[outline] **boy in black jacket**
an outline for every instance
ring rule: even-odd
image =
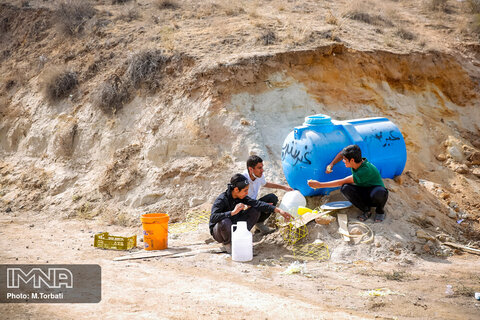
[[[291,218],[290,214],[281,209],[262,201],[255,200],[248,197],[249,183],[247,178],[241,174],[235,174],[231,179],[226,191],[219,195],[213,204],[209,223],[210,233],[217,242],[223,243],[227,252],[231,254],[231,225],[239,221],[247,221],[247,230],[251,230],[259,218],[261,212],[276,212],[281,214],[287,222]]]

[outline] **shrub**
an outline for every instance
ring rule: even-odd
[[[265,45],[270,45],[275,43],[276,39],[277,39],[275,34],[274,31],[270,30],[269,31],[265,31],[260,37],[259,40]]]
[[[100,88],[98,92],[96,104],[104,113],[108,114],[115,113],[122,108],[125,103],[130,99],[130,95],[128,87],[124,85],[118,76],[114,75],[113,77],[103,84]]]
[[[43,82],[44,93],[47,98],[53,101],[66,97],[78,84],[77,74],[71,71],[59,69],[54,69],[49,71],[44,75]]]
[[[478,14],[480,13],[480,0],[468,0],[467,3],[469,9],[471,13]]]
[[[137,20],[140,16],[138,9],[136,6],[131,6],[129,7],[125,7],[121,15],[119,15],[118,19],[123,20],[129,22],[134,21],[132,20]]]
[[[56,9],[57,22],[59,25],[61,32],[68,35],[74,35],[79,33],[84,30],[85,23],[95,15],[95,10],[90,2],[81,0],[64,0],[61,1],[57,10]]]
[[[480,14],[475,14],[472,21],[472,29],[473,33],[477,35],[479,38],[480,40]]]
[[[413,33],[403,28],[399,28],[396,32],[395,34],[401,38],[405,40],[414,40],[416,39],[416,35]]]
[[[367,23],[373,25],[378,25],[392,27],[393,23],[384,17],[380,15],[376,15],[367,13],[365,12],[354,11],[347,14],[347,17],[353,20],[355,20]]]
[[[447,0],[428,0],[430,1],[428,5],[431,10],[438,11],[447,11]]]
[[[180,6],[177,1],[171,0],[158,0],[157,3],[158,8],[163,9],[169,9],[174,10],[179,8]]]
[[[112,4],[124,4],[131,1],[132,0],[112,0]]]
[[[159,87],[158,80],[162,77],[158,73],[165,65],[168,62],[169,58],[163,54],[163,50],[153,50],[151,51],[144,51],[136,54],[131,57],[128,63],[127,73],[126,71],[127,78],[135,88],[139,88],[141,84],[145,83],[152,89]]]

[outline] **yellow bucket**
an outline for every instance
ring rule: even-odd
[[[168,248],[168,227],[169,215],[164,213],[150,213],[142,215],[141,220],[143,226],[144,242],[145,250],[162,250]]]

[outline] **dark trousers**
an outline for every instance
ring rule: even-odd
[[[271,193],[272,194],[268,194],[258,199],[260,201],[267,202],[265,203],[270,203],[274,206],[276,206],[278,202],[278,198],[275,194]],[[261,212],[258,222],[264,222],[271,214],[271,212]]]
[[[241,211],[241,212],[229,218],[224,219],[217,223],[215,225],[213,229],[213,238],[218,242],[225,244],[231,243],[231,225],[235,224],[239,221],[247,221],[247,229],[251,230],[259,218],[260,214],[259,210],[252,208]]]
[[[342,193],[352,204],[363,212],[369,211],[371,207],[376,207],[376,214],[384,214],[384,207],[388,198],[388,190],[382,186],[364,187],[359,186],[352,184],[344,184],[341,188]]]

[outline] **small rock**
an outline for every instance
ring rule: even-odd
[[[478,139],[474,141],[473,140],[472,144],[474,147],[479,148],[480,148],[480,139]]]
[[[463,213],[460,217],[460,218],[465,219],[471,219],[473,216],[469,213]]]
[[[460,162],[464,160],[463,152],[461,152],[457,146],[452,146],[446,149],[448,153],[455,161]]]
[[[448,214],[448,218],[449,217],[453,219],[456,219],[457,217],[457,215],[455,211],[456,210],[450,209]]]
[[[449,198],[450,198],[450,194],[447,192],[443,192],[440,194],[440,198],[444,199],[445,200]]]
[[[381,246],[380,242],[376,242],[375,245],[377,248],[380,248]]]
[[[458,205],[456,202],[452,201],[451,201],[449,202],[448,203],[449,207],[453,209],[459,206]]]
[[[11,207],[6,207],[8,208],[4,211],[7,213],[8,213],[12,211]]]
[[[16,257],[15,260],[18,261],[18,257]]]
[[[465,174],[469,172],[469,169],[467,165],[464,164],[460,164],[462,165],[454,166],[454,171],[461,174]]]
[[[437,160],[442,162],[446,160],[447,158],[445,154],[438,154],[436,157]]]
[[[32,228],[34,227],[34,224],[30,224],[29,227]]]
[[[426,243],[423,247],[423,250],[428,253],[432,252],[431,251],[431,249],[429,245],[427,244]]]
[[[246,126],[250,125],[250,122],[246,119],[242,118],[240,122],[242,124],[240,125],[244,125]]]
[[[480,165],[480,152],[477,151],[472,153],[467,157],[467,160],[471,162],[472,165]]]
[[[401,254],[402,251],[400,249],[396,249],[394,252],[396,256],[397,254],[397,256]]]
[[[421,229],[419,229],[418,231],[417,229],[416,235],[418,238],[428,240],[434,240],[435,238],[427,233],[427,232]]]
[[[476,177],[480,178],[480,168],[474,168],[472,171],[472,172]]]

